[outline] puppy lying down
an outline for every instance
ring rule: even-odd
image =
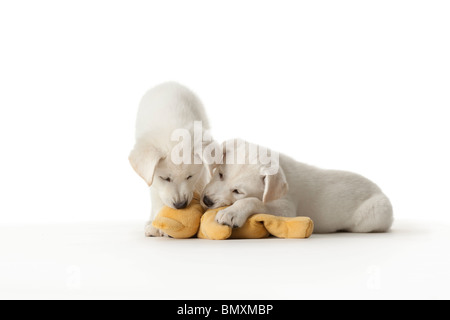
[[[261,149],[260,147],[241,140],[232,140],[223,144],[223,153],[218,164],[212,164],[212,178],[205,188],[201,197],[201,204],[206,208],[215,208],[232,205],[217,213],[216,222],[233,227],[242,227],[251,214],[260,213],[267,213],[287,217],[304,216],[309,217],[315,222],[315,233],[328,233],[340,231],[357,232],[385,232],[389,230],[393,222],[393,211],[390,201],[377,185],[369,180],[357,174],[343,171],[321,169],[298,162],[288,156],[268,151],[273,161],[269,164],[260,160],[259,153],[252,151]],[[235,160],[240,157],[240,161]]]

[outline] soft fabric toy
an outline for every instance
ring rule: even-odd
[[[314,225],[312,220],[307,217],[280,217],[267,214],[258,214],[252,215],[242,227],[234,229],[226,225],[221,225],[214,220],[217,212],[225,208],[211,209],[205,212],[199,202],[199,198],[195,196],[191,203],[187,208],[178,210],[168,207],[164,207],[153,222],[153,226],[161,230],[173,238],[190,238],[197,234],[198,238],[216,240],[224,240],[229,238],[242,239],[253,239],[264,238],[272,235],[281,238],[295,238],[300,239],[310,237],[313,231]]]
[[[268,214],[255,214],[251,216],[242,227],[234,229],[226,225],[221,225],[215,221],[215,217],[218,211],[225,209],[224,208],[213,209],[206,211],[201,220],[198,237],[203,239],[220,240],[224,240],[229,238],[240,239],[251,239],[264,238],[272,235],[281,238],[293,238],[300,239],[310,237],[313,231],[314,225],[312,220],[307,217],[281,217]]]
[[[204,212],[204,210],[200,203],[198,195],[195,195],[189,206],[184,209],[174,209],[167,206],[163,207],[153,222],[153,226],[161,230],[173,238],[190,238],[196,235],[199,229],[201,218]]]

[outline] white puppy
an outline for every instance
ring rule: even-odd
[[[278,171],[268,173],[275,163],[262,165],[260,160],[255,158],[249,150],[258,150],[258,146],[239,140],[224,144],[223,164],[216,165],[212,179],[205,189],[202,195],[202,203],[204,207],[215,208],[228,205],[232,206],[218,212],[216,222],[234,227],[241,227],[250,215],[257,213],[267,213],[286,217],[307,216],[315,222],[315,233],[327,233],[340,231],[359,232],[384,232],[389,230],[393,221],[393,213],[390,201],[374,183],[359,175],[348,172],[321,169],[300,163],[284,155],[273,157]],[[234,159],[229,159],[230,151],[241,156],[241,163],[245,157],[245,164],[232,164]],[[230,150],[235,144],[234,150]],[[271,156],[276,155],[272,151]]]
[[[208,172],[202,164],[194,164],[195,156],[201,158],[201,154],[197,155],[193,152],[195,141],[189,141],[188,162],[179,163],[172,161],[172,149],[179,144],[177,140],[173,141],[174,133],[178,131],[187,132],[189,139],[194,136],[194,121],[201,121],[202,130],[208,130],[209,124],[202,104],[195,94],[183,86],[173,82],[168,82],[160,85],[148,91],[143,97],[140,103],[136,123],[136,142],[134,148],[130,153],[129,160],[133,168],[146,182],[150,188],[152,206],[150,219],[145,228],[146,236],[164,236],[162,232],[151,225],[154,218],[164,205],[178,209],[186,207],[192,200],[194,192],[201,193],[207,181]],[[203,131],[197,139],[202,140],[203,136]]]

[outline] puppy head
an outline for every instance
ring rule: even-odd
[[[191,201],[198,182],[203,173],[204,167],[202,164],[174,164],[167,152],[164,152],[150,145],[141,145],[137,144],[129,156],[129,161],[134,169],[146,182],[149,186],[153,186],[158,192],[161,199],[165,205],[177,209],[182,209],[189,205]]]
[[[223,157],[222,164],[216,165],[213,169],[212,179],[205,188],[201,198],[203,207],[214,208],[231,205],[238,200],[251,197],[255,197],[266,203],[283,197],[288,192],[288,185],[283,170],[278,164],[278,157],[276,166],[272,162],[270,165],[259,157],[259,147],[253,144],[240,140],[231,140],[223,144]],[[234,150],[230,150],[232,145]],[[257,150],[256,154],[253,150]]]
[[[167,158],[161,159],[156,167],[153,181],[153,185],[158,191],[160,197],[164,204],[172,208],[181,209],[186,207],[192,200],[197,182],[201,175],[204,168],[202,164],[174,164],[168,156]]]

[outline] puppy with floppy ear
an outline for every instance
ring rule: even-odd
[[[276,153],[270,153],[274,160],[269,164],[261,164],[256,154],[248,151],[254,149],[250,143],[236,139],[228,141],[223,144],[223,154],[222,159],[223,163],[216,166],[211,180],[204,190],[201,203],[204,207],[213,208],[225,206],[230,206],[216,214],[216,222],[234,227],[241,227],[250,215],[257,213],[268,213],[286,216],[295,216],[295,210],[289,210],[290,204],[283,198],[288,191],[288,184],[283,170],[278,164]]]
[[[234,141],[237,151],[246,154],[244,163],[239,164],[228,161],[217,167],[210,182],[205,188],[202,198],[203,207],[214,208],[228,205],[232,206],[218,212],[216,222],[234,227],[241,227],[249,216],[255,213],[266,213],[288,217],[301,216],[309,217],[314,221],[316,233],[325,233],[341,231],[358,232],[384,232],[389,230],[393,221],[393,210],[390,201],[377,185],[360,175],[343,171],[321,169],[298,162],[286,155],[280,154],[278,158],[271,152],[270,166],[260,158],[256,160],[250,155],[252,150],[256,150],[260,147],[243,141]],[[228,149],[226,157],[228,159]]]
[[[154,218],[164,205],[177,209],[182,209],[189,205],[195,193],[200,194],[209,177],[208,171],[198,159],[202,157],[201,153],[204,134],[209,130],[209,126],[205,111],[201,102],[195,94],[185,87],[177,83],[169,82],[160,85],[148,91],[141,100],[139,107],[136,124],[136,143],[129,156],[131,166],[150,188],[152,206],[150,218],[145,229],[146,236],[164,236],[162,232],[151,225]],[[180,158],[174,159],[174,155],[180,155]],[[200,149],[196,144],[200,143]]]

